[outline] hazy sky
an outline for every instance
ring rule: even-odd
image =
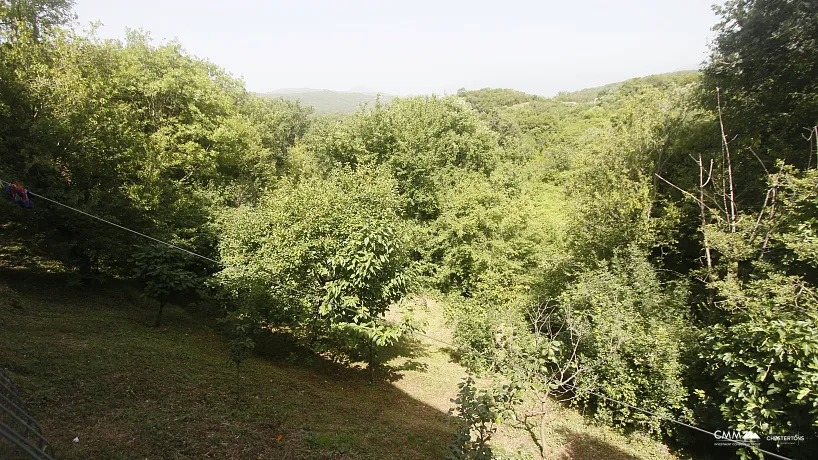
[[[705,58],[711,27],[717,20],[710,6],[717,0],[663,0],[465,1],[429,0],[334,1],[300,0],[281,1],[223,0],[75,0],[80,22],[102,21],[101,37],[123,38],[126,27],[147,29],[157,41],[178,39],[189,53],[207,58],[245,80],[249,91],[265,91],[281,88],[304,87],[340,90],[363,89],[401,95],[436,92],[454,92],[459,88],[505,87],[550,96],[561,90],[573,90],[639,76],[698,67]]]

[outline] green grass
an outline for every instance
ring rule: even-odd
[[[2,320],[0,355],[14,382],[26,397],[28,405],[61,458],[247,458],[440,458],[453,431],[451,418],[387,383],[368,386],[366,373],[321,362],[294,366],[273,358],[254,358],[243,364],[238,392],[235,370],[228,365],[226,339],[179,307],[170,307],[163,328],[148,327],[154,311],[133,300],[135,293],[125,286],[112,286],[96,289],[66,288],[61,282],[42,275],[4,274],[0,281],[0,316]]]
[[[628,459],[674,459],[666,446],[637,432],[625,435],[609,428],[590,423],[575,410],[556,403],[550,403],[546,436],[546,454],[549,459],[623,460]],[[424,354],[416,358],[398,357],[391,361],[391,365],[416,359],[427,368],[427,372],[408,372],[394,384],[406,392],[431,405],[444,411],[452,407],[451,400],[456,396],[458,383],[467,373],[456,361],[456,350],[439,342],[432,341],[421,337]],[[533,426],[528,426],[521,421],[505,423],[492,438],[494,451],[522,458],[539,458],[540,446],[534,438],[539,436],[537,420],[532,420]],[[451,344],[451,331],[445,324],[443,304],[427,298],[425,311],[418,316],[428,323],[424,334]],[[517,411],[524,414],[527,407]],[[479,383],[486,384],[490,383],[483,379]]]
[[[227,339],[199,313],[169,304],[161,329],[151,327],[156,306],[144,303],[135,287],[118,281],[96,286],[68,287],[70,278],[53,264],[45,268],[27,254],[26,247],[5,242],[0,247],[0,366],[6,368],[60,458],[203,458],[428,459],[445,457],[457,420],[447,414],[465,371],[453,358],[453,349],[421,337],[405,340],[384,356],[386,366],[375,386],[368,385],[368,374],[360,364],[344,366],[296,353],[282,340],[265,343],[265,353],[245,361],[237,382],[235,368],[229,364]],[[547,445],[549,458],[597,459],[670,458],[663,445],[637,435],[627,437],[607,428],[590,425],[576,412],[554,404]],[[503,426],[495,437],[495,449],[534,458],[540,449],[522,424]],[[444,323],[441,303],[425,301],[426,334],[448,341],[451,333]]]

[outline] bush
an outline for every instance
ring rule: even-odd
[[[718,406],[724,419],[733,429],[758,433],[789,435],[801,434],[807,437],[818,427],[818,325],[815,316],[805,315],[800,319],[764,315],[748,321],[726,326],[719,324],[708,329],[705,335],[701,357],[706,363],[708,373],[716,382],[716,390],[705,395],[706,401]],[[796,458],[805,458],[814,451],[814,439],[796,446],[779,444],[778,450]]]
[[[461,299],[453,304],[447,311],[450,322],[454,325],[453,338],[454,344],[462,351],[459,356],[460,363],[475,372],[481,372],[491,368],[498,355],[497,345],[495,339],[497,331],[500,325],[495,310],[484,303],[471,299]]]
[[[489,460],[495,457],[488,443],[500,424],[506,419],[514,418],[514,407],[521,403],[521,390],[518,386],[506,385],[498,388],[478,389],[472,377],[468,377],[459,384],[458,396],[454,401],[457,405],[456,414],[462,422],[453,442],[449,446],[452,453],[448,458],[455,460],[467,459],[472,460]],[[450,410],[448,414],[453,415],[456,410]]]
[[[241,300],[240,310],[260,323],[286,329],[308,346],[340,342],[339,352],[349,344],[348,339],[367,349],[372,368],[376,348],[393,343],[404,330],[384,322],[385,311],[408,292],[412,272],[407,255],[404,227],[397,217],[400,201],[394,189],[394,182],[384,170],[360,167],[355,171],[345,167],[326,178],[306,178],[298,182],[287,181],[261,198],[257,205],[243,207],[224,213],[220,245],[222,259],[228,268],[219,274],[223,286]]]
[[[581,387],[594,390],[608,397],[664,415],[677,417],[685,412],[685,404],[688,394],[682,380],[686,370],[681,354],[694,336],[683,315],[687,293],[683,286],[666,285],[660,281],[653,267],[641,251],[632,247],[616,255],[611,262],[605,263],[598,269],[582,274],[564,294],[562,300],[580,336],[578,354],[581,371],[576,384]],[[593,410],[595,418],[606,423],[625,426],[638,424],[653,432],[659,432],[662,424],[659,420],[615,403],[609,403],[584,392],[576,396],[579,403]]]

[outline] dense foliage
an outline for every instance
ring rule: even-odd
[[[116,276],[138,280],[161,306],[176,294],[197,292],[222,306],[232,325],[231,360],[240,365],[263,335],[284,334],[307,349],[341,360],[366,361],[375,380],[379,352],[416,328],[410,315],[395,315],[411,294],[444,299],[461,363],[499,384],[489,390],[467,379],[456,402],[463,425],[451,452],[458,458],[488,458],[492,431],[528,401],[540,406],[525,417],[540,419],[539,444],[545,446],[546,401],[556,398],[579,406],[598,422],[666,437],[682,448],[753,455],[753,449],[715,448],[667,418],[716,430],[743,430],[765,435],[806,435],[799,445],[762,440],[760,447],[798,458],[816,450],[813,434],[818,426],[818,191],[818,89],[815,5],[803,0],[735,0],[720,7],[712,57],[702,70],[647,77],[549,98],[487,88],[446,97],[422,96],[379,101],[348,116],[316,117],[297,103],[257,97],[222,68],[189,55],[177,42],[155,45],[146,32],[132,31],[124,41],[106,40],[71,29],[69,1],[21,1],[3,2],[0,16],[0,176],[66,204],[212,259],[147,246],[143,238],[93,223],[69,210],[43,201],[27,212],[9,205],[0,219],[13,219],[39,252],[62,261],[80,282]]]
[[[815,19],[815,3],[808,1],[742,0],[729,0],[717,10],[722,19],[715,28],[717,35],[710,63],[705,69],[707,97],[712,105],[716,88],[721,89],[727,124],[737,133],[742,144],[754,148],[766,159],[783,158],[801,168],[808,166],[801,135],[810,136],[818,122],[818,23]]]
[[[601,267],[581,274],[563,294],[565,307],[572,313],[579,340],[577,361],[579,367],[588,370],[577,377],[576,383],[583,387],[595,387],[614,399],[667,416],[676,418],[684,414],[687,391],[683,383],[686,367],[682,360],[684,350],[693,345],[693,330],[687,325],[684,299],[688,297],[684,286],[664,286],[654,268],[639,250],[632,246],[618,253]],[[604,400],[598,400],[587,394],[581,394],[580,401],[593,407],[598,419],[617,424],[640,423],[651,429],[658,429],[661,421],[645,414]]]

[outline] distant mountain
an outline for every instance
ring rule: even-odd
[[[683,84],[695,81],[699,76],[699,72],[695,70],[683,70],[634,78],[601,86],[572,91],[562,91],[552,98],[522,92],[510,89],[496,88],[487,88],[467,91],[463,88],[457,92],[457,96],[466,100],[480,112],[489,112],[509,108],[522,107],[532,103],[547,101],[560,102],[566,105],[570,105],[594,102],[596,98],[615,93],[624,86],[639,82],[649,84],[660,88],[675,84]]]
[[[478,111],[487,112],[493,109],[497,109],[525,104],[532,101],[543,99],[543,97],[529,94],[515,90],[499,88],[484,88],[482,89],[469,91],[461,90],[457,92],[457,96],[463,98],[475,107]]]
[[[369,106],[374,105],[378,96],[374,93],[367,93],[347,91],[338,91],[303,88],[285,88],[261,94],[263,96],[271,98],[282,98],[293,101],[300,101],[302,105],[314,107],[316,113],[322,114],[343,113],[351,113],[357,110],[361,105],[365,103]],[[388,95],[381,95],[380,98],[382,103],[388,103],[392,100],[394,96]]]
[[[645,82],[658,86],[673,82],[691,81],[695,80],[699,73],[697,70],[685,70],[673,72],[651,75],[608,84],[601,86],[583,89],[576,91],[561,91],[554,99],[566,102],[593,102],[595,98],[615,92],[621,87],[627,83],[639,80]]]
[[[366,86],[355,86],[345,91],[349,92],[353,92],[367,94],[378,94],[378,91]]]
[[[325,91],[321,89],[303,88],[282,88],[270,92],[265,95],[284,95],[315,92]]]

